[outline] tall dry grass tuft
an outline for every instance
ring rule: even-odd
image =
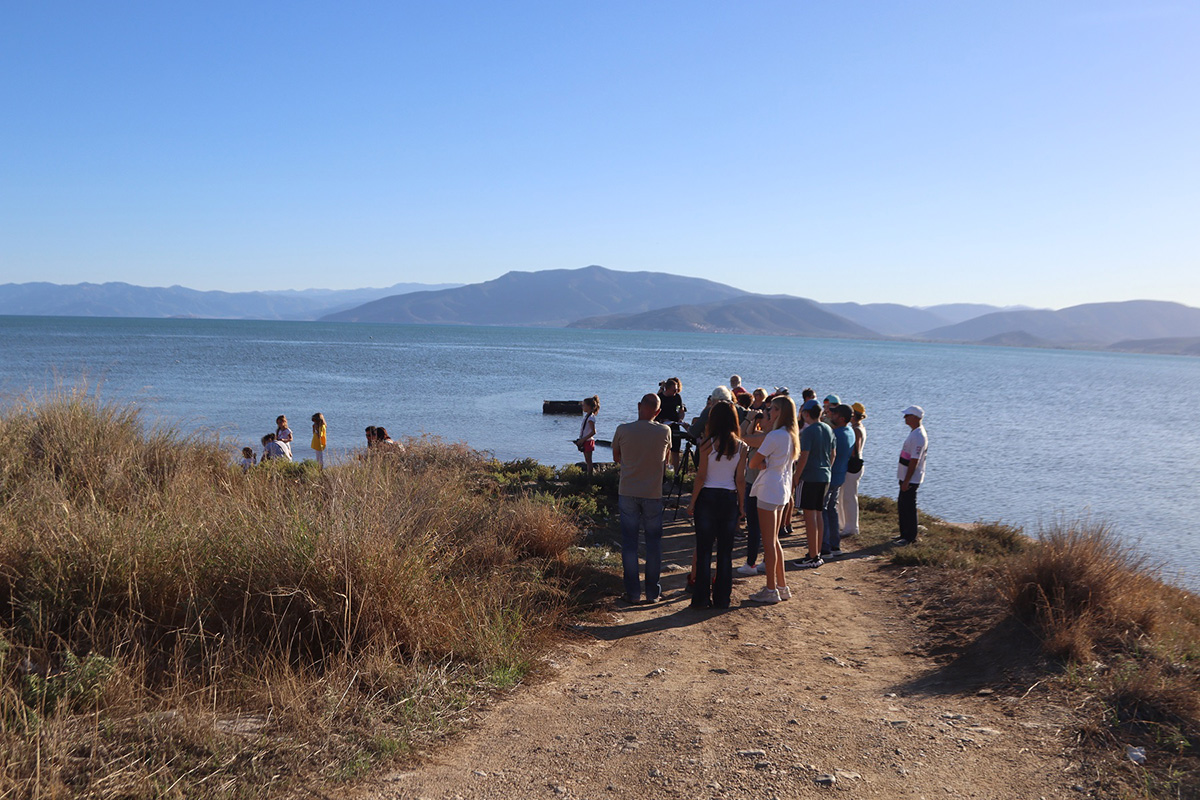
[[[411,441],[404,458],[372,458],[321,471],[309,465],[265,465],[243,474],[215,441],[144,428],[135,408],[105,405],[83,392],[64,392],[14,407],[0,419],[0,638],[0,795],[86,794],[139,797],[257,792],[261,771],[294,776],[310,771],[343,778],[338,756],[386,758],[453,721],[483,688],[513,684],[531,667],[541,637],[564,607],[563,559],[579,530],[554,508],[496,490],[485,459],[466,448],[425,440]]]
[[[1000,586],[1014,613],[1034,626],[1042,635],[1044,649],[1053,656],[1081,666],[1067,672],[1079,676],[1078,687],[1100,700],[1102,747],[1134,743],[1147,747],[1152,763],[1145,788],[1149,796],[1193,796],[1200,786],[1200,659],[1200,597],[1161,582],[1152,568],[1108,527],[1084,522],[1054,526],[1034,547],[1008,561],[1000,570]]]
[[[1126,646],[1155,632],[1163,618],[1163,586],[1148,565],[1147,560],[1119,538],[1109,526],[1086,521],[1056,524],[1042,533],[1039,544],[1007,562],[1000,572],[1000,588],[1018,617],[1037,626],[1042,633],[1047,651],[1056,657],[1079,661],[1087,660],[1096,646],[1113,647]]]

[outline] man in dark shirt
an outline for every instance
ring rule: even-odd
[[[670,462],[673,470],[678,470],[682,440],[679,424],[683,419],[686,409],[680,396],[681,382],[678,377],[672,377],[663,383],[662,388],[658,395],[660,402],[660,408],[654,420],[660,423],[669,425],[672,433]]]

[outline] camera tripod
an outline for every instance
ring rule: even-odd
[[[689,437],[685,436],[682,450],[678,464],[663,501],[669,502],[673,495],[676,499],[673,521],[677,521],[682,501],[682,496],[684,477],[690,466],[695,467],[696,457],[693,453],[693,440]]]

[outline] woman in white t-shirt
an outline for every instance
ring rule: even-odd
[[[766,587],[750,596],[750,600],[762,603],[774,603],[791,598],[791,591],[786,585],[782,547],[778,538],[783,516],[791,495],[793,466],[799,453],[798,429],[795,404],[789,396],[774,397],[769,406],[771,429],[763,438],[757,452],[750,461],[750,467],[761,470],[750,491],[751,496],[756,497],[766,572]]]
[[[738,416],[731,402],[723,400],[713,404],[709,410],[704,439],[700,444],[691,502],[687,512],[694,518],[696,534],[695,567],[696,577],[693,587],[692,608],[729,608],[732,588],[732,555],[738,520],[744,513],[743,493],[739,490],[744,482],[747,448],[738,435]],[[715,543],[717,558],[715,581],[710,579],[710,567]]]

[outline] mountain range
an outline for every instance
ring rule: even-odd
[[[188,317],[231,319],[312,320],[383,297],[421,290],[450,288],[458,284],[439,284],[398,283],[390,287],[343,290],[316,289],[242,292],[201,291],[179,286],[163,287],[144,287],[118,282],[63,285],[41,282],[19,284],[11,283],[0,285],[0,315],[139,317],[145,318]]]
[[[756,294],[712,281],[663,273],[617,271],[594,265],[582,268],[508,273],[489,281],[467,285],[400,284],[378,289],[247,292],[202,292],[181,287],[151,288],[119,283],[60,286],[46,283],[0,284],[0,314],[284,319],[387,323],[534,326],[568,326],[576,328],[760,334],[863,338],[895,338],[1026,347],[1081,347],[1157,353],[1200,354],[1200,309],[1169,302],[1142,300],[1087,304],[1056,310],[959,303],[916,308],[890,303],[823,303],[805,298]]]
[[[1022,333],[1045,342],[1076,345],[1109,345],[1122,340],[1160,339],[1168,337],[1184,337],[1200,335],[1200,310],[1172,302],[1134,300],[1123,302],[1086,304],[1058,310],[1025,310],[990,313],[949,326],[932,329],[922,335],[928,338],[943,340],[978,341],[1014,333]]]
[[[534,272],[513,271],[491,281],[438,291],[425,291],[380,299],[349,310],[324,316],[326,321],[446,324],[562,326],[582,317],[643,312],[681,303],[690,304],[727,300],[745,295],[743,290],[706,280],[653,272],[620,272],[596,266],[572,270],[563,269]]]

